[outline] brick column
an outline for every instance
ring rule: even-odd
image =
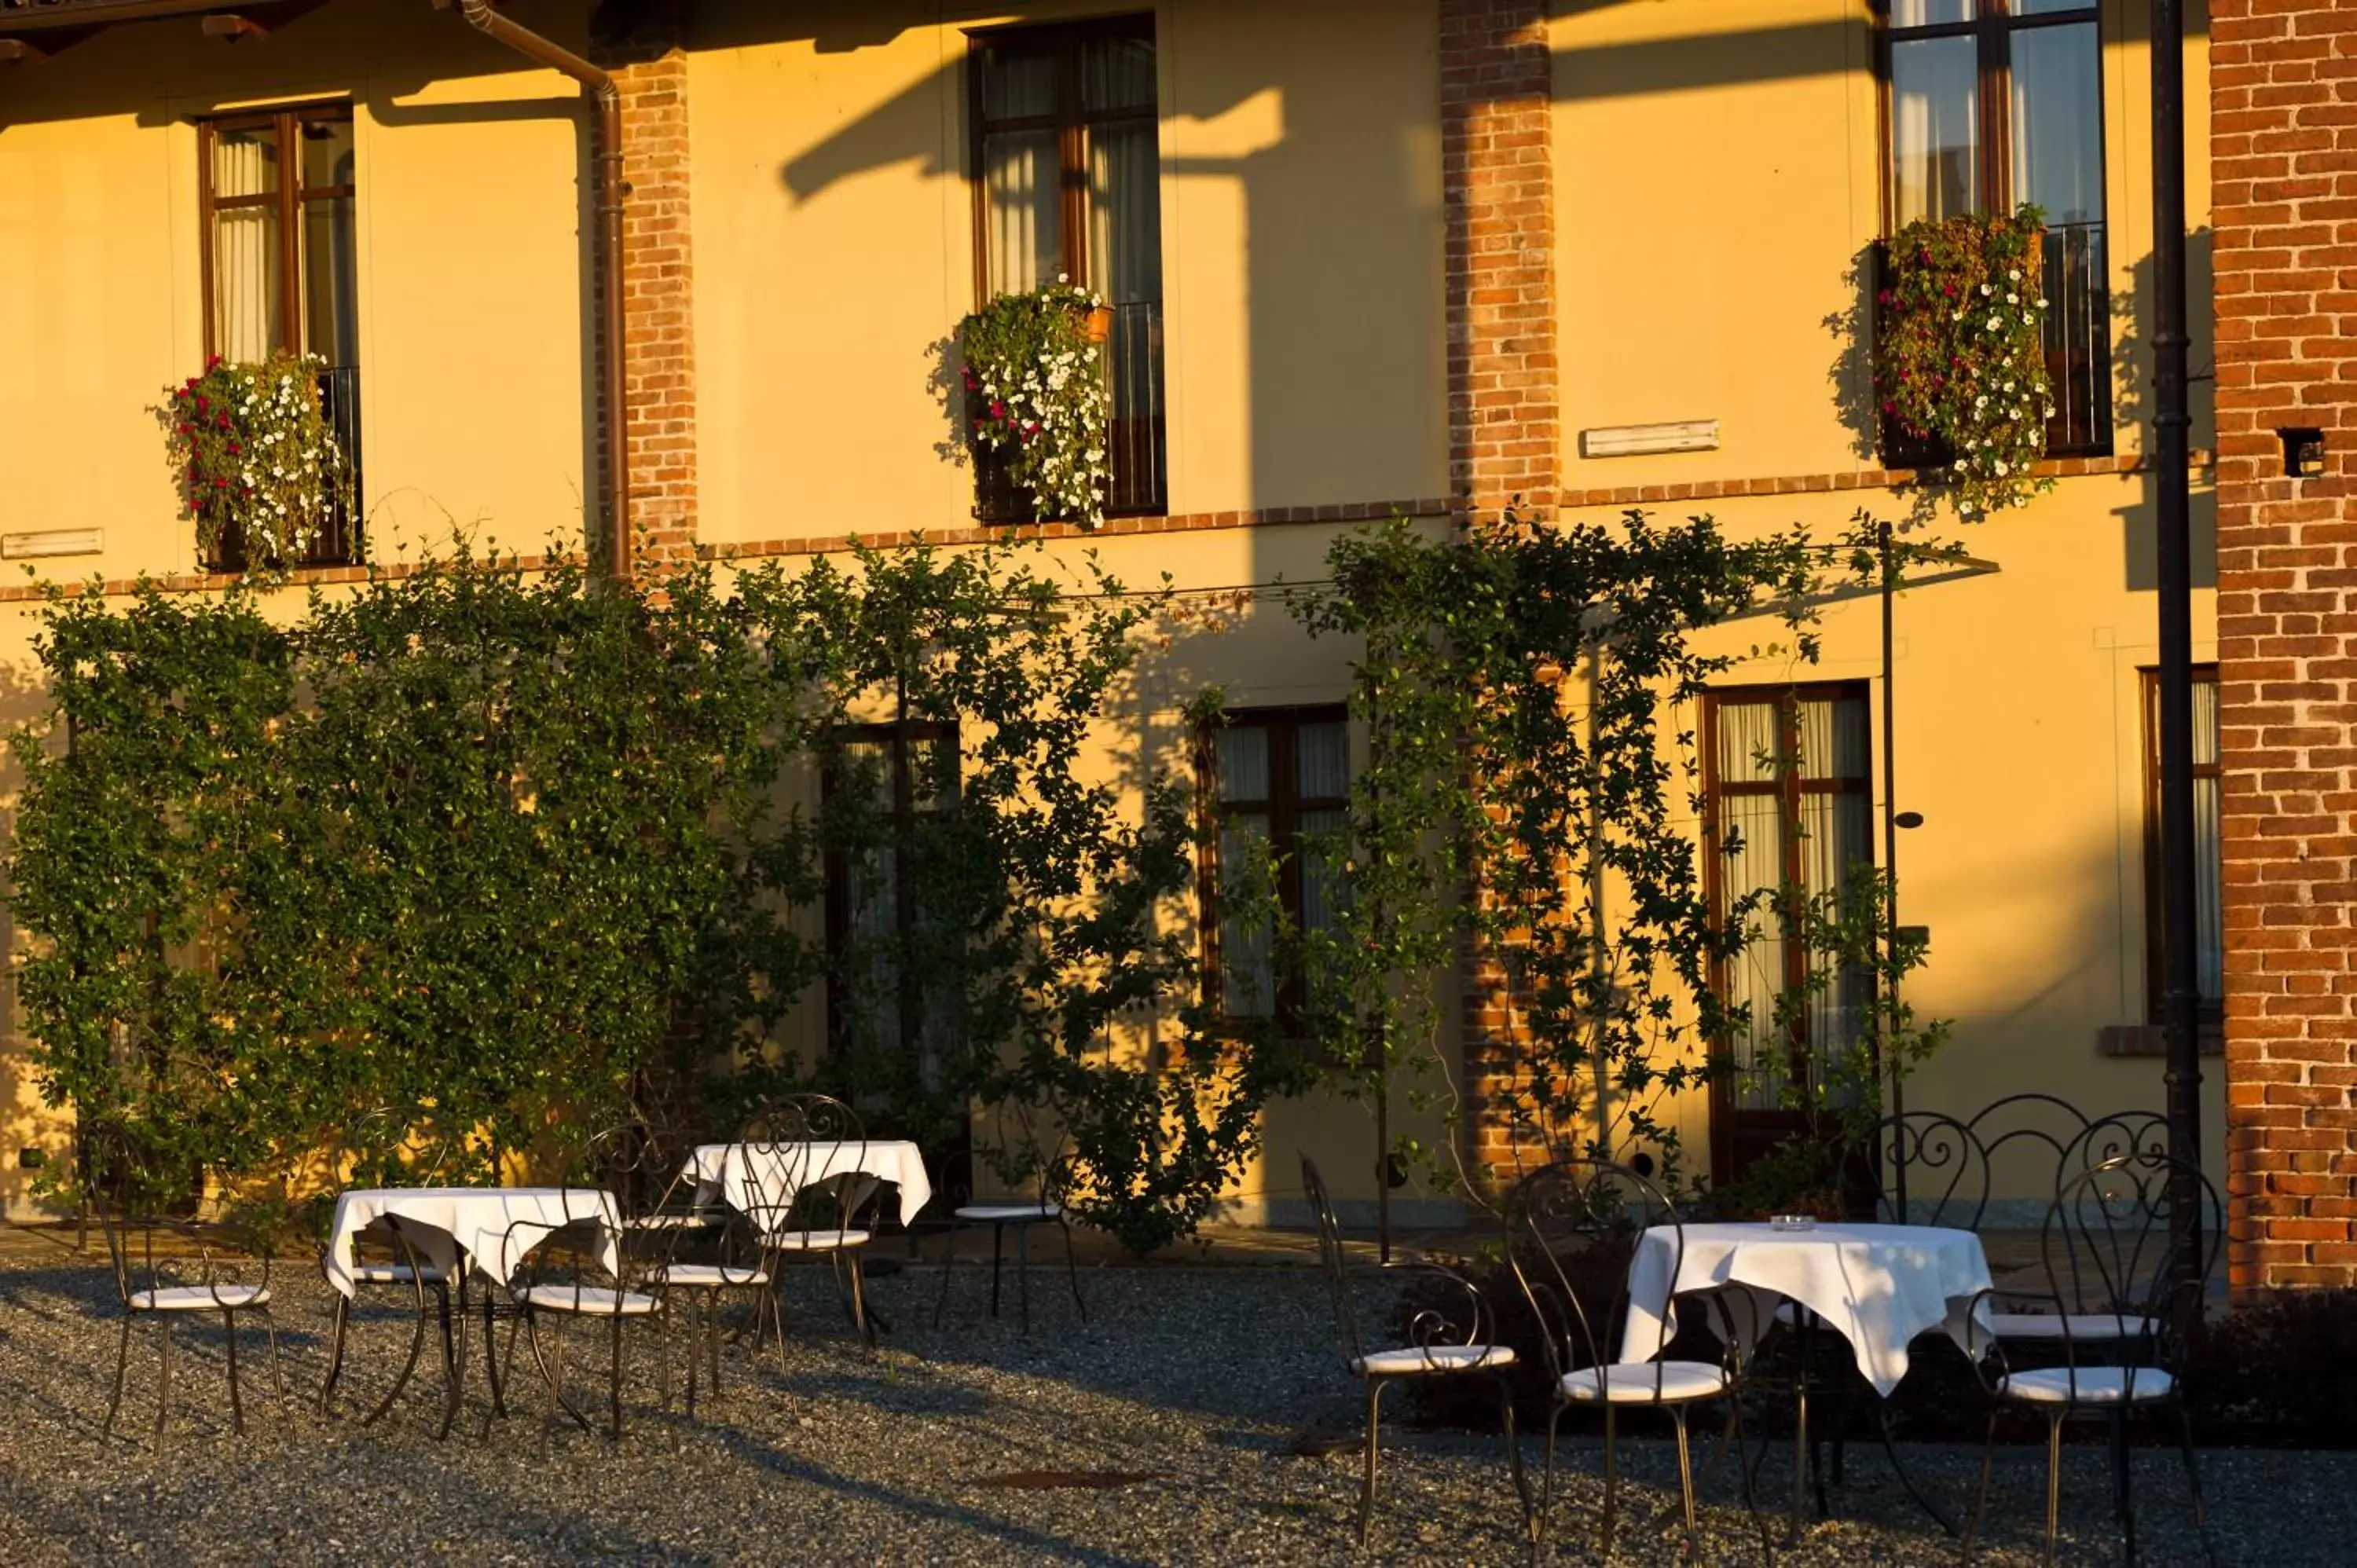
[[[1560,488],[1561,416],[1556,353],[1555,268],[1551,120],[1553,70],[1544,0],[1440,0],[1439,41],[1445,218],[1450,505],[1458,521],[1471,527],[1494,523],[1510,505],[1524,517],[1553,510]],[[1468,1163],[1508,1183],[1539,1141],[1516,1115],[1527,1035],[1501,956],[1469,945],[1460,959]]]
[[[2231,1282],[2237,1294],[2276,1286],[2357,1284],[2357,933],[2350,918],[2357,880],[2357,11],[2325,0],[2212,0],[2211,59],[2218,438],[2218,612],[2224,891]],[[2327,448],[2321,478],[2287,477],[2279,427],[2320,427]]]
[[[1561,479],[1560,402],[1556,359],[1555,271],[1551,123],[1553,72],[1543,0],[1440,0],[1439,28],[1445,208],[1450,498],[1461,517],[1471,522],[1491,521],[1518,497],[1530,508],[1552,509]]]
[[[594,52],[597,62],[611,71],[621,92],[626,198],[624,229],[625,374],[629,412],[627,433],[635,549],[641,571],[693,558],[697,536],[696,404],[693,328],[693,266],[689,204],[689,139],[683,26],[675,10],[659,7],[627,36],[601,38]],[[601,303],[608,279],[597,280]]]

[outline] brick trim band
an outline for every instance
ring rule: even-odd
[[[826,553],[850,549],[855,538],[873,549],[899,548],[920,542],[955,547],[1017,541],[1126,537],[1261,527],[1378,521],[1394,516],[1441,517],[1451,510],[1446,499],[1408,499],[1112,519],[1092,531],[1070,523],[966,525],[939,530],[907,530],[857,534],[843,533],[698,545],[698,554],[706,559],[748,558]]]
[[[1892,489],[1921,482],[1936,485],[1937,479],[1924,480],[1921,470],[1892,467],[1767,478],[1741,478],[1718,480],[1566,490],[1558,502],[1563,510],[1592,507],[1644,505],[1670,501]],[[2049,459],[2035,465],[2033,474],[2047,478],[2129,474],[2141,471],[2147,466],[2143,454],[2126,454],[2104,457]],[[2200,449],[2191,454],[2194,468],[2214,468],[2215,454]]]

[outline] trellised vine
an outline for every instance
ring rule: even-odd
[[[1538,1160],[1566,1152],[1655,1153],[1674,1169],[1681,1151],[1665,1103],[1732,1070],[1726,1045],[1752,1021],[1723,1000],[1714,976],[1773,922],[1818,954],[1808,984],[1778,999],[1776,1024],[1794,1027],[1812,992],[1863,963],[1878,982],[1922,962],[1921,946],[1887,941],[1889,886],[1878,872],[1842,890],[1756,889],[1712,909],[1703,875],[1707,858],[1738,846],[1704,841],[1695,736],[1672,725],[1736,656],[1699,651],[1698,633],[1743,617],[1768,616],[1799,664],[1815,660],[1814,606],[1830,586],[1876,569],[1863,532],[1829,552],[1798,531],[1737,542],[1705,518],[1666,527],[1633,511],[1618,526],[1515,523],[1441,540],[1398,521],[1344,538],[1330,555],[1332,587],[1296,597],[1297,610],[1312,633],[1363,639],[1350,703],[1367,729],[1369,764],[1355,779],[1336,852],[1348,854],[1350,895],[1330,931],[1286,933],[1311,981],[1320,1042],[1361,1091],[1386,1090],[1398,1069],[1438,1062],[1440,982],[1468,947],[1492,967],[1469,976],[1498,1020],[1470,1047],[1482,1120],[1511,1130],[1517,1149]],[[1866,1060],[1901,1070],[1937,1040],[1903,1006],[1878,999]],[[1800,1108],[1836,1114],[1872,1101],[1875,1072],[1787,1086]],[[1511,1177],[1512,1171],[1442,1168],[1477,1190]],[[1900,563],[1947,555],[1942,547],[1901,545]],[[1462,1105],[1452,1108],[1450,1152],[1465,1147]],[[1428,1074],[1410,1092],[1436,1092]]]

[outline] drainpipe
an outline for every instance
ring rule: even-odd
[[[598,341],[604,362],[604,392],[601,434],[607,453],[609,487],[607,513],[610,535],[608,572],[619,579],[630,575],[632,552],[627,434],[623,288],[623,152],[619,90],[609,73],[495,10],[492,0],[456,0],[464,20],[483,34],[578,81],[595,96],[601,145],[598,208],[605,292]],[[449,9],[454,0],[434,0],[436,9]]]

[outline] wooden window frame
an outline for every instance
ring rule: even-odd
[[[2144,875],[2143,886],[2147,1021],[2157,1026],[2164,1022],[2163,985],[2165,964],[2159,832],[2160,803],[2160,774],[2156,714],[2160,671],[2147,666],[2138,670],[2142,771]],[[2197,1023],[2201,1031],[2213,1033],[2222,1028],[2223,997],[2202,995],[2197,1002]],[[2191,666],[2192,684],[2216,686],[2220,671],[2214,662]],[[2194,779],[2222,779],[2222,763],[2213,745],[2213,761],[2193,765]]]
[[[216,315],[216,215],[221,211],[274,206],[278,218],[278,263],[281,301],[279,332],[281,341],[291,351],[305,352],[303,247],[305,206],[314,202],[357,199],[357,182],[312,188],[304,184],[299,129],[305,121],[353,121],[352,104],[343,100],[209,116],[198,121],[199,199],[204,341],[208,358],[220,351]],[[251,197],[220,198],[214,192],[214,150],[221,132],[274,128],[279,141],[278,190]]]
[[[903,721],[849,726],[834,736],[835,752],[821,773],[823,799],[832,800],[842,787],[841,755],[852,746],[873,745],[887,747],[893,799],[887,816],[896,853],[894,866],[894,927],[905,948],[917,928],[919,904],[909,852],[919,820],[938,814],[939,808],[917,806],[909,757],[918,742],[945,742],[954,751],[959,742],[959,727],[954,721]],[[852,865],[845,850],[830,848],[824,858],[824,924],[829,972],[826,1036],[829,1050],[839,1049],[845,1036],[847,1004],[839,959],[848,945],[851,929]],[[920,1049],[921,979],[905,963],[900,966],[898,1018],[901,1047],[912,1055]]]
[[[1195,738],[1199,822],[1204,846],[1197,865],[1203,1004],[1216,1015],[1225,1015],[1224,981],[1220,961],[1221,922],[1218,891],[1220,832],[1230,811],[1265,813],[1272,854],[1277,857],[1277,896],[1286,916],[1298,923],[1303,912],[1299,819],[1304,811],[1348,811],[1349,797],[1303,797],[1299,791],[1299,734],[1303,726],[1349,722],[1345,703],[1234,708],[1198,726]],[[1269,733],[1269,799],[1228,800],[1222,796],[1217,735],[1221,729],[1256,728]],[[1294,973],[1277,976],[1271,1015],[1283,1026],[1297,1026],[1307,1013],[1306,977]]]
[[[967,119],[967,177],[972,211],[974,296],[979,303],[993,298],[989,239],[989,197],[985,152],[987,136],[996,133],[1055,130],[1059,136],[1059,271],[1075,281],[1089,278],[1087,129],[1102,125],[1159,124],[1159,91],[1151,106],[1085,110],[1081,78],[1082,44],[1097,39],[1142,39],[1159,47],[1156,15],[1150,11],[1059,23],[1023,23],[968,29],[965,87]],[[985,53],[996,44],[1015,39],[1051,48],[1058,56],[1058,109],[1051,114],[992,119],[986,113]],[[1166,416],[1156,413],[1157,455],[1155,493],[1142,504],[1107,506],[1108,518],[1167,515],[1169,508]],[[985,509],[988,521],[1032,521]],[[1157,386],[1157,408],[1167,402],[1167,389]],[[997,488],[985,475],[984,489]]]
[[[1780,878],[1785,886],[1800,886],[1803,877],[1801,803],[1810,795],[1853,795],[1872,802],[1874,784],[1871,684],[1864,681],[1828,681],[1797,684],[1715,687],[1703,692],[1701,718],[1705,896],[1714,923],[1727,918],[1723,800],[1734,796],[1778,796],[1782,850]],[[1800,704],[1812,700],[1857,701],[1867,716],[1867,755],[1857,774],[1852,778],[1806,780],[1796,768],[1767,779],[1731,783],[1719,777],[1719,713],[1726,707],[1772,704],[1779,709],[1779,744],[1787,755],[1797,755]],[[1806,1132],[1804,1118],[1781,1110],[1736,1106],[1729,1079],[1714,1074],[1711,1090],[1711,1155],[1715,1180],[1732,1180],[1738,1173],[1737,1118],[1775,1129],[1778,1134]],[[1788,1043],[1787,1074],[1807,1074],[1813,1067],[1813,1044],[1804,1017]],[[1805,983],[1808,955],[1797,943],[1787,943],[1781,989],[1789,992]],[[1710,984],[1724,997],[1731,979],[1725,959],[1715,959],[1710,968]]]
[[[2094,2],[2062,11],[2017,16],[2010,11],[2010,0],[1971,0],[1974,14],[1965,21],[1900,27],[1890,21],[1891,0],[1873,0],[1881,227],[1887,237],[1896,224],[1896,151],[1892,130],[1893,49],[1895,44],[1942,38],[1971,37],[1976,43],[1976,134],[1980,139],[1975,204],[1985,212],[2011,212],[2013,189],[2010,79],[2013,38],[2017,34],[2056,27],[2092,25],[2095,29],[2097,58],[2094,84],[2095,166],[2103,172],[2104,209],[2097,225],[2105,236],[2105,265],[2108,270],[2110,178],[2103,49],[2105,40],[2103,5]],[[2108,284],[2103,298],[2103,350],[2098,368],[2106,393],[2099,429],[2084,439],[2050,446],[2050,456],[2110,456],[2115,448],[2117,422],[2108,390],[2115,348],[2109,323]],[[1887,461],[1906,467],[1944,464],[1943,453],[1912,449],[1883,431],[1878,437]]]

